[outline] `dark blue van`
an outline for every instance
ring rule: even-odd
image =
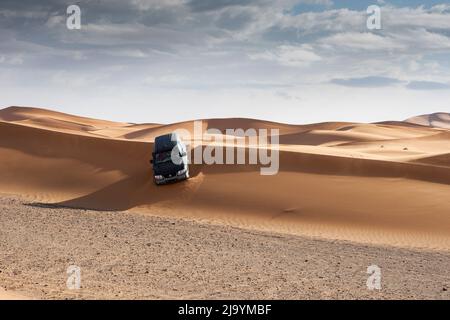
[[[175,181],[185,180],[189,178],[189,171],[187,153],[185,144],[181,140],[178,134],[174,133],[163,135],[155,138],[154,148],[151,161],[153,168],[154,182],[158,185],[164,184]]]

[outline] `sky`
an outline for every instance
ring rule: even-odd
[[[15,105],[40,107],[97,118],[138,123],[167,123],[195,119],[233,117],[255,118],[297,124],[330,121],[373,122],[387,120],[403,120],[415,115],[437,112],[450,112],[450,2],[441,0],[422,1],[414,0],[278,0],[91,0],[77,1],[55,0],[0,0],[0,107]],[[76,4],[81,10],[81,29],[67,29],[67,6]],[[381,30],[371,30],[367,26],[367,7],[377,5],[380,9]]]

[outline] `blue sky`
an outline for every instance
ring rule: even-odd
[[[25,105],[50,108],[66,112],[107,119],[136,122],[169,122],[212,117],[251,117],[291,123],[302,123],[339,120],[371,122],[383,120],[401,120],[414,115],[440,111],[449,112],[450,90],[450,1],[383,0],[364,1],[311,0],[118,0],[76,1],[81,10],[81,30],[69,30],[66,26],[66,8],[73,2],[63,0],[21,1],[3,0],[0,4],[0,82],[1,87],[0,106]],[[367,30],[368,5],[379,5],[381,12],[382,30]]]

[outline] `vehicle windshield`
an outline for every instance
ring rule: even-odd
[[[162,152],[155,154],[155,163],[162,163],[166,162],[171,161],[171,151],[166,151],[168,152]]]

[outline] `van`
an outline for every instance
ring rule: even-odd
[[[152,154],[152,159],[150,162],[153,167],[153,175],[155,184],[159,185],[177,181],[185,180],[189,178],[189,171],[186,145],[181,140],[177,133],[172,133],[160,136],[155,138],[154,148]]]

